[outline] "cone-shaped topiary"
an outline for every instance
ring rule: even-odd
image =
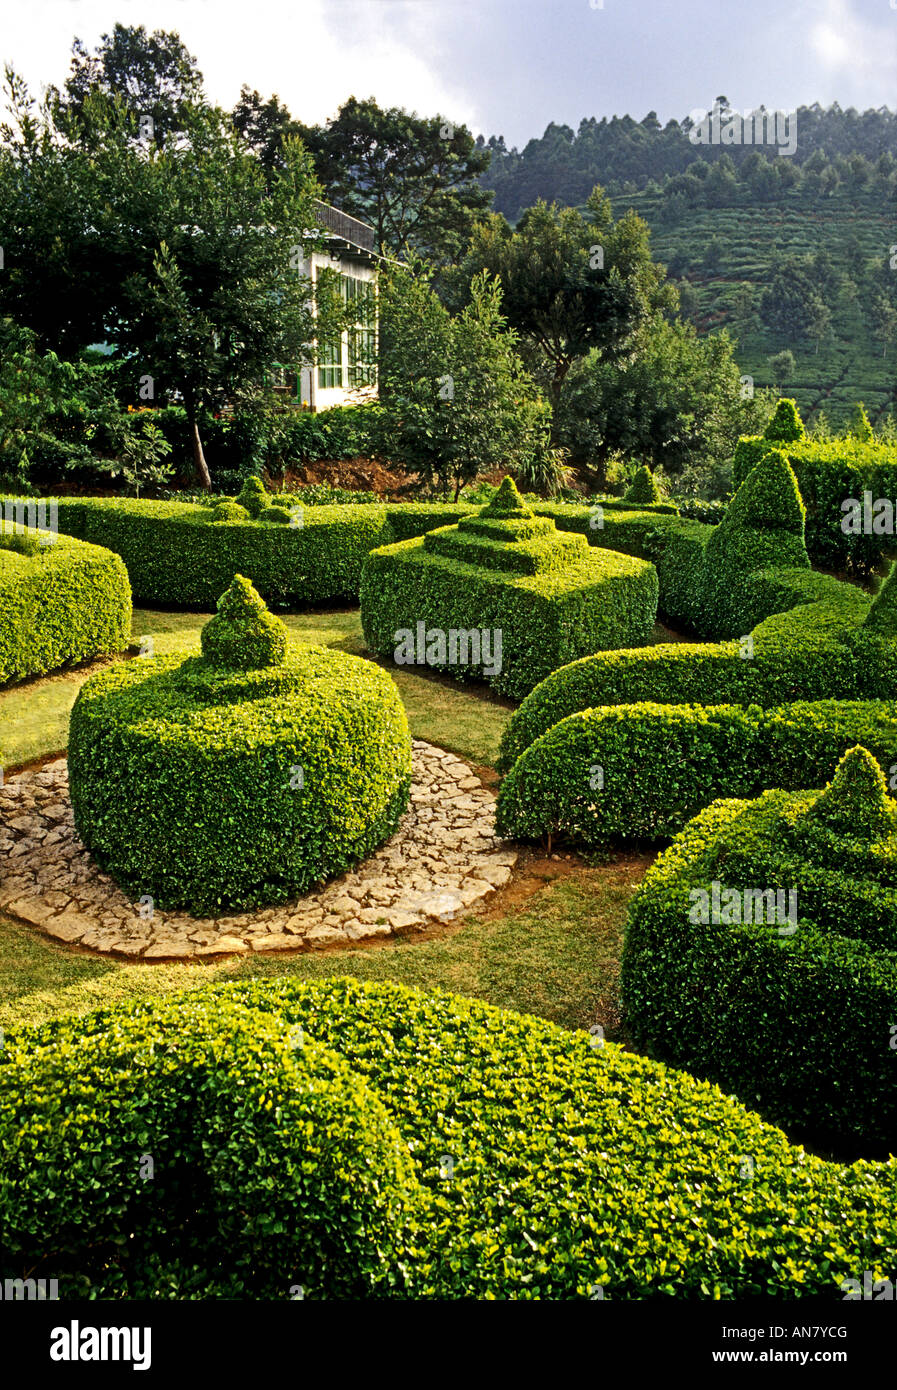
[[[520,494],[511,476],[505,476],[498,490],[488,505],[481,509],[480,515],[488,517],[503,518],[528,517],[534,515],[531,509]]]
[[[897,636],[897,563],[894,563],[874,599],[867,613],[864,625],[885,636]]]
[[[630,486],[624,495],[623,500],[640,504],[648,504],[661,502],[661,494],[654,475],[646,465],[642,465],[638,470]]]
[[[851,437],[863,443],[868,443],[874,440],[874,433],[863,403],[859,402],[852,409],[849,431]]]
[[[252,517],[256,518],[269,503],[270,498],[261,480],[255,477],[248,477],[244,482],[236,500],[240,505],[244,506]]]
[[[779,443],[789,443],[805,438],[805,429],[795,401],[789,398],[783,398],[778,401],[774,412],[764,432],[764,437],[767,441]]]
[[[229,588],[219,599],[216,614],[202,629],[201,642],[204,658],[215,666],[250,670],[279,665],[284,661],[287,644],[287,629],[281,620],[270,613],[262,599],[248,579],[236,574]]]
[[[769,451],[750,473],[739,489],[718,529],[725,527],[742,526],[782,530],[804,538],[805,510],[795,475],[784,452],[774,449]]]
[[[864,748],[857,745],[844,754],[837,767],[832,781],[822,790],[807,815],[827,822],[849,833],[886,831],[894,827],[895,802],[889,797],[883,772],[877,760]]]

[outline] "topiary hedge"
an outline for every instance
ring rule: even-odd
[[[218,985],[28,1029],[9,1037],[0,1061],[1,1275],[58,1276],[61,1297],[282,1298],[331,1298],[615,1300],[652,1297],[711,1299],[762,1297],[843,1299],[842,1280],[891,1274],[897,1260],[897,1174],[891,1164],[834,1164],[809,1155],[718,1088],[587,1035],[451,995],[344,978],[310,983],[287,981]],[[157,1155],[152,1179],[141,1178],[142,1157]]]
[[[63,665],[121,651],[130,641],[132,607],[127,573],[119,557],[108,550],[48,532],[4,528],[0,522],[0,683],[43,675]]]
[[[880,768],[868,752],[856,747],[843,756],[830,786],[821,792],[768,791],[756,801],[719,801],[695,819],[650,870],[631,908],[623,958],[622,987],[626,1024],[636,1044],[656,1056],[718,1083],[781,1125],[842,1153],[897,1152],[897,1089],[894,1084],[893,1028],[897,1003],[897,804],[888,796]]]
[[[585,653],[624,641],[635,645],[648,639],[653,628],[657,602],[657,579],[651,564],[608,551],[591,549],[581,535],[559,532],[550,518],[536,516],[507,477],[493,499],[479,514],[405,542],[373,551],[364,564],[360,597],[362,625],[370,649],[404,663],[425,664],[460,678],[485,679],[499,692],[519,699],[552,670]]]
[[[647,701],[668,704],[757,704],[766,708],[797,699],[882,699],[897,694],[897,635],[865,625],[873,606],[869,596],[856,588],[811,571],[770,570],[755,574],[745,589],[745,600],[754,616],[771,613],[741,640],[716,643],[664,643],[647,649],[600,653],[557,670],[527,696],[504,727],[498,766],[507,771],[522,752],[561,720],[582,710]],[[663,595],[663,569],[659,566]]]
[[[363,562],[369,550],[418,536],[476,514],[467,504],[346,504],[305,507],[288,493],[267,499],[287,511],[291,525],[272,526],[251,517],[241,505],[229,500],[210,507],[193,503],[107,498],[67,498],[57,501],[60,530],[77,538],[105,546],[122,556],[137,603],[211,607],[237,572],[247,575],[269,602],[293,605],[357,599]],[[551,516],[562,530],[579,531],[603,547],[641,555],[643,534],[655,527],[658,513],[675,508],[616,512],[580,506],[546,506],[537,513]]]
[[[789,703],[767,711],[758,706],[637,703],[583,710],[559,721],[522,753],[500,786],[496,821],[499,834],[520,839],[563,837],[596,847],[616,838],[657,838],[675,835],[691,817],[719,797],[750,797],[772,787],[793,789],[821,785],[832,776],[841,754],[859,742],[876,755],[897,789],[897,701],[825,701]]]
[[[859,439],[852,436],[831,440],[808,440],[792,402],[782,400],[764,435],[740,438],[733,459],[733,487],[737,489],[772,445],[782,450],[794,472],[806,510],[806,546],[813,562],[831,569],[856,569],[863,574],[873,571],[894,549],[894,514],[897,509],[897,447],[892,443]],[[886,510],[877,519],[873,504],[880,498],[891,504],[889,530],[880,529],[887,523]],[[870,494],[870,508],[863,507],[865,493]],[[850,498],[858,507],[844,509]]]
[[[202,656],[144,658],[99,672],[82,686],[71,714],[68,758],[71,797],[78,832],[101,866],[136,897],[203,915],[285,901],[357,863],[392,834],[409,801],[411,743],[405,712],[392,679],[371,662],[319,647],[287,645],[284,625],[269,614],[248,582],[238,576],[202,633]]]

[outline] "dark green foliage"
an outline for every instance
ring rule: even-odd
[[[640,505],[657,503],[662,500],[660,491],[653,473],[646,465],[641,465],[635,475],[634,479],[624,495],[623,501]]]
[[[282,621],[270,613],[251,583],[242,576],[237,574],[226,592],[218,600],[216,615],[202,627],[201,645],[204,658],[214,666],[250,670],[284,665],[287,647],[287,629]]]
[[[418,1189],[406,1143],[377,1093],[345,1059],[275,1013],[251,1008],[232,993],[201,990],[167,1000],[132,1003],[76,1025],[59,1023],[52,1047],[34,1047],[30,1037],[4,1050],[0,1074],[0,1150],[4,1156],[0,1216],[4,1234],[0,1276],[38,1271],[59,1279],[62,1298],[291,1298],[298,1284],[308,1299],[371,1297],[401,1279],[395,1260]]]
[[[623,959],[623,999],[627,1026],[637,1046],[662,1059],[720,1084],[806,1140],[852,1154],[893,1153],[897,1148],[897,1094],[893,1078],[892,1026],[897,1006],[897,805],[885,795],[879,771],[860,749],[847,752],[830,787],[821,792],[768,791],[755,802],[719,801],[696,818],[650,870],[631,908]],[[789,925],[764,913],[760,922],[740,904],[770,890],[797,893]],[[705,909],[714,883],[737,891],[738,912],[717,909],[716,920],[696,917],[703,891]]]
[[[787,398],[782,398],[778,402],[762,436],[769,443],[791,443],[805,438],[805,430],[795,400]]]
[[[131,625],[131,595],[127,573],[121,559],[110,551],[63,536],[53,538],[48,532],[8,531],[0,535],[0,683],[45,674],[66,663],[77,662],[123,650],[129,642]]]
[[[687,821],[718,797],[751,796],[771,787],[797,788],[824,783],[832,775],[840,756],[860,741],[887,767],[897,766],[897,704],[893,701],[819,701],[785,704],[764,712],[759,705],[625,703],[585,709],[559,720],[522,752],[501,785],[497,809],[498,830],[509,837],[538,840],[551,833],[585,845],[602,846],[617,838],[665,838],[677,833]]]
[[[897,637],[897,564],[892,564],[888,574],[875,597],[868,611],[865,621],[866,626],[887,637]]]
[[[289,525],[291,522],[291,514],[284,505],[273,504],[266,507],[259,513],[258,520],[265,524],[272,525]]]
[[[0,1188],[5,1243],[0,1275],[57,1275],[62,1297],[289,1298],[298,1283],[310,1298],[590,1300],[599,1288],[606,1299],[842,1298],[845,1279],[888,1277],[897,1263],[897,1179],[891,1165],[827,1163],[790,1145],[784,1135],[717,1088],[608,1043],[596,1049],[587,1035],[451,995],[342,978],[313,984],[288,981],[219,986],[49,1024],[8,1037],[0,1065],[0,1162],[15,1178]],[[159,1144],[156,1178],[140,1181],[139,1156]],[[309,1056],[290,1050],[300,1028]],[[59,1193],[47,1197],[50,1168]]]
[[[78,832],[99,863],[136,899],[148,894],[159,905],[209,915],[289,900],[363,859],[392,834],[408,803],[411,747],[406,716],[393,681],[372,662],[315,646],[291,646],[273,666],[270,658],[283,650],[279,620],[260,612],[244,579],[224,599],[220,613],[204,629],[203,657],[141,659],[100,672],[84,683],[71,714],[69,750],[70,788]]]
[[[416,636],[420,623],[425,633],[441,633],[445,652],[427,646],[427,664],[460,678],[486,679],[497,691],[519,699],[551,671],[582,654],[625,641],[637,644],[650,636],[656,611],[657,580],[652,565],[605,550],[591,549],[581,534],[559,532],[550,518],[535,516],[508,477],[490,504],[477,516],[463,518],[456,526],[437,529],[424,537],[377,550],[366,560],[361,583],[361,617],[367,642],[373,651],[406,660],[421,659]],[[494,658],[480,658],[481,648],[465,644],[466,657],[445,647],[450,633],[489,632]],[[403,634],[412,635],[417,658],[402,650]],[[494,659],[495,643],[501,638],[500,661]]]

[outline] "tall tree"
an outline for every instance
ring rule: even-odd
[[[586,213],[540,202],[528,210],[513,233],[499,216],[477,227],[454,284],[467,285],[477,273],[485,271],[501,280],[503,313],[529,350],[528,361],[556,407],[568,370],[575,361],[593,350],[610,361],[623,352],[641,323],[657,311],[676,309],[676,290],[666,282],[664,269],[652,261],[646,224],[631,211],[614,223],[609,200],[598,186],[587,199]]]
[[[375,227],[380,251],[403,257],[414,251],[439,264],[451,263],[458,256],[469,239],[473,226],[488,208],[490,197],[478,180],[489,164],[490,150],[477,144],[468,129],[438,116],[422,118],[399,108],[381,109],[373,98],[359,102],[354,96],[343,105],[336,118],[325,127],[308,130],[304,137],[315,161],[316,172],[331,202]]]
[[[90,141],[88,96],[97,91],[110,98],[118,97],[139,116],[138,129],[143,138],[152,138],[159,146],[176,138],[184,129],[187,111],[203,101],[203,78],[194,58],[176,33],[159,30],[148,33],[144,26],[128,26],[116,23],[111,34],[104,34],[96,50],[91,53],[79,38],[74,39],[70,74],[65,83],[63,92],[51,87],[52,98],[57,105],[60,123]]]

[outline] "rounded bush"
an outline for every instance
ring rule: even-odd
[[[212,512],[211,519],[213,523],[217,523],[249,520],[250,514],[246,508],[234,501],[223,501],[215,506]]]
[[[394,1257],[417,1189],[408,1149],[379,1097],[346,1060],[278,1017],[247,1006],[231,995],[199,990],[169,1001],[128,1004],[76,1028],[61,1028],[52,1047],[15,1047],[0,1068],[0,1150],[4,1158],[0,1202],[4,1273],[44,1268],[60,1282],[63,1297],[170,1298],[290,1298],[298,1285],[307,1298],[370,1296],[390,1278],[387,1260]]]
[[[0,525],[0,683],[45,674],[69,662],[78,662],[124,650],[130,639],[132,604],[127,573],[120,557],[101,547],[34,529],[6,531]]]
[[[631,909],[624,948],[622,984],[626,1025],[636,1044],[654,1056],[715,1082],[799,1136],[840,1153],[897,1153],[897,1116],[892,1029],[897,1009],[897,804],[888,796],[880,767],[866,750],[857,747],[845,753],[830,784],[821,792],[768,791],[755,801],[717,801],[693,820],[649,871]]]
[[[285,901],[359,862],[393,833],[407,805],[411,774],[411,742],[405,713],[395,685],[384,671],[360,658],[314,646],[287,645],[282,623],[268,614],[247,581],[238,578],[203,631],[203,656],[144,658],[97,673],[81,688],[70,718],[69,786],[78,832],[99,863],[135,897],[149,896],[162,907],[209,914]]]
[[[269,525],[278,525],[283,526],[290,525],[292,519],[290,513],[284,506],[272,505],[265,508],[259,513],[258,520],[263,523]]]
[[[432,1299],[620,1299],[844,1298],[843,1280],[890,1277],[897,1266],[897,1165],[866,1162],[847,1167],[809,1155],[717,1087],[580,1032],[448,994],[338,978],[307,983],[287,980],[204,986],[153,1005],[132,1002],[98,1014],[60,1020],[10,1036],[0,1057],[0,1275],[60,1275],[63,1296],[124,1297],[288,1298],[298,1284],[312,1297]],[[156,1154],[155,1177],[141,1178],[141,1156]],[[289,1052],[300,1028],[308,1056]]]

